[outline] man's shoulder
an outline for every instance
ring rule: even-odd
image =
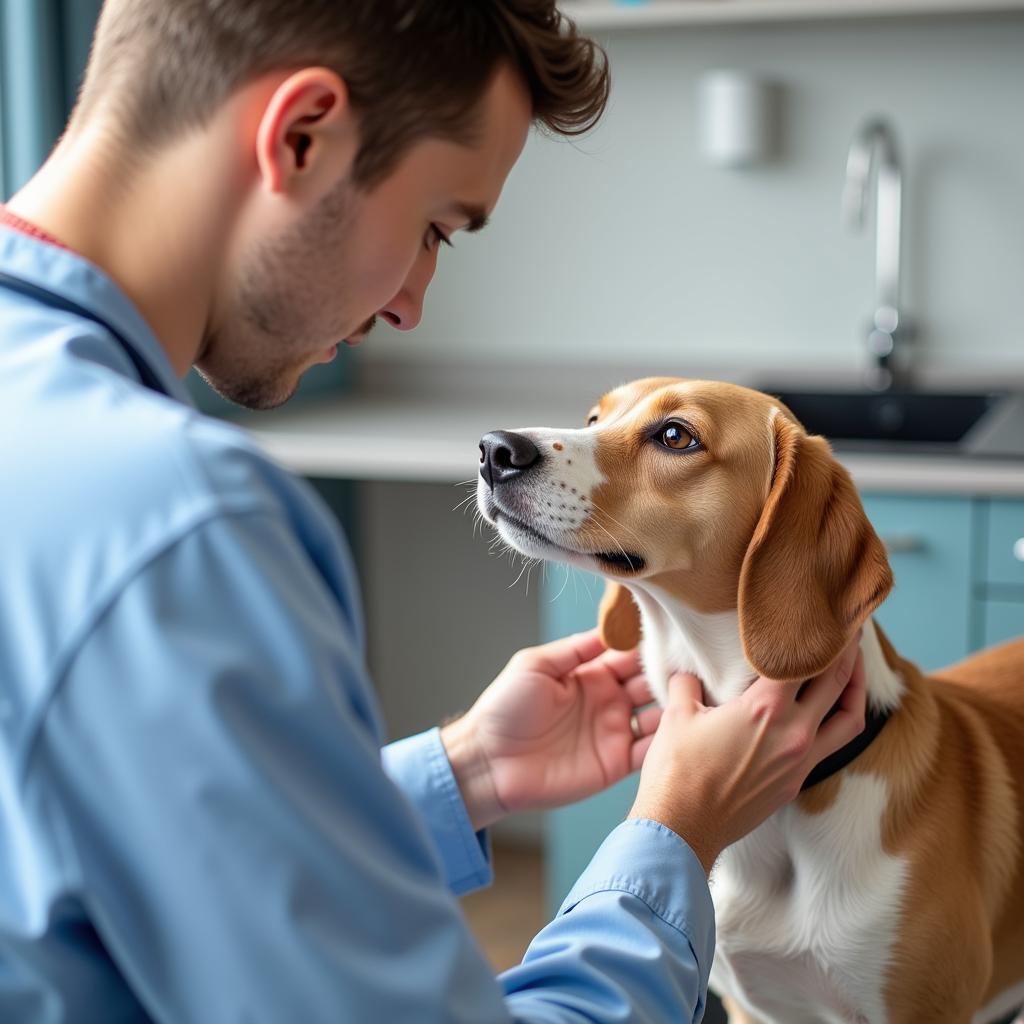
[[[147,440],[146,451],[166,451],[167,461],[166,471],[176,480],[175,494],[191,506],[208,507],[226,512],[245,510],[256,506],[288,513],[293,505],[305,496],[305,484],[269,457],[246,430],[237,425],[178,404],[169,410],[167,415],[152,424],[157,435]]]
[[[119,377],[61,393],[61,401],[41,400],[24,409],[20,429],[22,444],[5,458],[5,474],[12,491],[6,514],[13,527],[6,538],[17,537],[19,546],[33,551],[35,564],[52,568],[62,564],[87,562],[101,568],[107,579],[158,554],[204,522],[258,512],[285,519],[296,534],[320,534],[334,526],[309,485],[272,461],[245,430]]]
[[[287,512],[305,486],[267,456],[245,429],[154,393],[133,388],[135,394],[118,400],[107,417],[95,418],[72,447],[89,470],[89,491],[99,506],[112,502],[111,515],[116,519],[150,515],[164,519],[169,527],[184,519],[260,509]]]

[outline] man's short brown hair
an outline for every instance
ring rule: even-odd
[[[605,53],[556,10],[555,0],[105,0],[75,118],[81,120],[100,107],[115,113],[118,134],[144,154],[204,123],[233,92],[262,73],[320,65],[336,71],[345,82],[361,127],[361,145],[354,169],[355,181],[367,187],[387,175],[410,143],[428,136],[471,141],[479,102],[499,65],[506,61],[519,72],[531,93],[534,119],[559,135],[578,135],[594,125],[607,103],[609,80]]]

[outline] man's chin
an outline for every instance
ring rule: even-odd
[[[356,331],[351,335],[343,340],[345,345],[352,346],[356,346],[360,344],[375,327],[378,318],[374,316],[367,321]]]
[[[340,343],[336,343],[318,355],[313,361],[313,365],[328,363],[332,362],[336,357]]]
[[[216,393],[229,402],[242,408],[254,411],[267,411],[283,405],[294,396],[298,389],[301,377],[297,376],[291,382],[280,379],[272,381],[244,382],[236,380],[225,381],[214,378],[196,366],[196,370]]]

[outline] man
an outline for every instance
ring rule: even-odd
[[[415,327],[441,245],[484,224],[535,120],[568,134],[589,127],[604,109],[608,78],[599,51],[538,0],[106,0],[77,111],[51,159],[5,209],[0,237],[0,428],[4,507],[0,596],[0,1019],[13,1022],[580,1021],[699,1019],[714,942],[706,875],[718,852],[792,797],[812,766],[863,728],[863,682],[851,655],[800,693],[762,679],[730,706],[703,708],[697,680],[678,677],[665,712],[651,710],[636,655],[606,652],[593,633],[519,653],[463,719],[379,751],[381,725],[363,661],[360,615],[351,568],[335,523],[306,486],[267,461],[243,433],[193,410],[180,380],[193,363],[223,395],[254,409],[285,402],[310,364],[332,358],[338,338],[358,341],[378,315],[403,330]],[[518,968],[495,980],[468,933],[453,896],[490,880],[485,826],[514,809],[558,805],[598,791],[644,763],[637,801]]]

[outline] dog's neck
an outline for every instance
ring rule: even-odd
[[[758,674],[747,661],[741,639],[737,610],[714,614],[700,613],[658,588],[639,581],[631,581],[629,587],[640,609],[642,626],[641,650],[645,671],[657,701],[665,703],[669,676],[678,671],[693,673],[703,681],[706,704],[720,704],[736,696],[749,686]],[[861,645],[864,656],[868,704],[877,712],[893,711],[899,704],[904,690],[903,680],[887,663],[872,621],[865,623]]]

